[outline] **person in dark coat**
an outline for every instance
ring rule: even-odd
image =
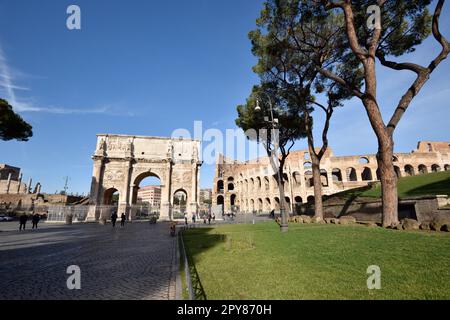
[[[24,213],[19,217],[19,221],[20,225],[19,230],[22,230],[22,227],[24,231],[25,230],[27,219],[28,221],[28,216]]]
[[[211,222],[211,218],[212,220],[211,214],[208,214],[208,223],[210,226]]]
[[[117,213],[113,213],[111,216],[112,227],[113,226],[114,228],[118,217]]]
[[[126,216],[123,212],[121,215],[121,227],[124,227],[125,226]]]
[[[38,215],[37,213],[33,215],[32,218],[32,229],[36,228],[37,230],[38,224],[39,220],[40,222],[40,218],[39,213]]]

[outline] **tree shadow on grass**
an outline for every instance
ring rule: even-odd
[[[195,300],[207,300],[207,295],[202,285],[200,277],[197,271],[195,262],[197,261],[196,257],[200,255],[201,253],[214,247],[226,241],[226,237],[224,234],[212,233],[210,232],[215,228],[203,228],[188,229],[188,231],[182,231],[181,235],[183,238],[185,249],[189,266],[189,271]]]
[[[450,195],[450,176],[449,178],[439,181],[424,185],[421,186],[410,190],[406,192],[407,197],[408,196],[430,195],[441,195],[443,194]]]

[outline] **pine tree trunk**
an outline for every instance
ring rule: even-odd
[[[375,62],[373,56],[364,63],[365,67],[366,91],[363,101],[370,122],[378,141],[378,150],[377,157],[379,173],[381,182],[382,198],[382,221],[383,227],[388,227],[398,223],[398,206],[397,183],[397,177],[394,169],[393,158],[393,151],[394,147],[393,138],[389,133],[388,129],[384,123],[382,116],[377,103],[376,94],[376,83]]]
[[[311,157],[312,163],[313,179],[314,197],[315,211],[315,215],[313,215],[317,218],[323,219],[323,212],[322,191],[321,175],[320,170],[320,163],[317,157],[313,156]]]
[[[383,214],[382,219],[382,223],[383,227],[387,227],[395,225],[398,223],[398,205],[397,182],[397,176],[394,168],[393,157],[393,145],[389,138],[388,141],[379,141],[379,150],[377,156],[378,165],[380,174],[382,195],[382,210]]]

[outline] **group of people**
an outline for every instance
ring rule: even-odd
[[[116,222],[118,218],[118,216],[116,212],[114,212],[111,216],[111,220],[113,228],[115,227]],[[126,217],[125,213],[122,213],[121,216],[121,227],[124,227],[125,225]]]
[[[215,215],[210,213],[206,215],[203,215],[203,221],[205,225],[208,221],[208,224],[211,224],[211,220],[214,221],[215,221]],[[188,215],[186,212],[184,215],[185,224],[188,225]],[[192,223],[195,224],[196,222],[196,214],[193,214],[192,217]]]
[[[26,224],[29,218],[27,214],[25,213],[23,213],[19,218],[19,231],[27,229],[26,228]],[[38,228],[38,224],[40,220],[40,215],[36,213],[35,214],[31,216],[32,225],[32,229],[36,229]]]

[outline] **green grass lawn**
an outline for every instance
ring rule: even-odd
[[[444,233],[399,231],[380,228],[370,228],[359,225],[351,226],[329,225],[309,225],[291,224],[288,233],[280,233],[278,226],[273,221],[254,225],[224,225],[213,228],[201,228],[187,230],[184,235],[186,249],[196,268],[207,299],[450,299],[450,234]],[[381,290],[368,290],[366,283],[369,276],[366,272],[369,265],[378,265],[381,269]]]
[[[445,172],[440,172],[400,178],[398,182],[398,189],[399,197],[405,197],[429,195],[450,195],[450,171],[443,171]],[[381,197],[381,189],[380,184],[370,189],[364,188],[355,189],[336,194],[331,197],[339,197],[339,198],[352,196],[365,197]]]

